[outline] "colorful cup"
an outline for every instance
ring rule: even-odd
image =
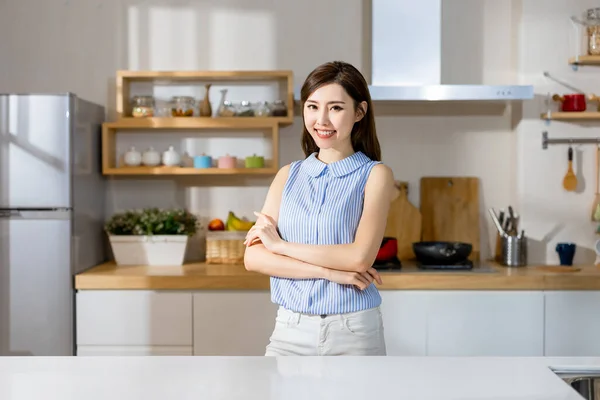
[[[236,168],[237,162],[237,161],[236,157],[233,157],[228,155],[222,156],[218,159],[218,168],[227,168],[229,169]]]
[[[263,168],[264,166],[264,157],[255,155],[246,157],[245,162],[245,167],[248,168]]]
[[[204,155],[200,155],[202,156],[195,156],[194,159],[194,168],[211,168],[212,166],[212,159],[210,156]]]
[[[556,246],[556,252],[558,253],[561,265],[570,266],[572,265],[576,249],[576,245],[573,243],[558,243]]]

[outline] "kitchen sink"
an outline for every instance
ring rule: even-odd
[[[552,371],[580,395],[587,400],[600,400],[600,369],[552,369]]]

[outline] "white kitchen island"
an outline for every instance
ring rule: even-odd
[[[380,357],[290,357],[281,358],[260,357],[67,357],[57,358],[25,357],[21,358],[11,357],[0,358],[0,400],[130,400],[134,399],[153,400],[175,399],[180,400],[252,399],[271,400],[320,399],[340,399],[347,400],[373,398],[380,400],[389,399],[449,399],[558,400],[581,399],[582,397],[553,372],[551,368],[592,368],[600,370],[600,358],[496,358]]]

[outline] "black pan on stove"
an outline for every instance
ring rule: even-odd
[[[467,260],[472,251],[472,245],[468,243],[443,241],[422,241],[420,242],[414,242],[412,246],[417,260],[423,264],[433,265],[440,264],[454,264],[466,261]]]

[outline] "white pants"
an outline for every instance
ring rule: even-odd
[[[378,355],[385,356],[386,352],[382,315],[379,307],[352,313],[329,315],[325,316],[301,314],[279,307],[277,314],[275,327],[266,350],[266,356],[307,356]]]

